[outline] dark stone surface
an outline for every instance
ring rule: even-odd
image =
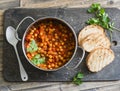
[[[4,15],[4,35],[3,58],[3,72],[5,80],[10,81],[21,81],[20,75],[19,72],[19,68],[18,63],[14,49],[11,45],[7,42],[5,37],[6,29],[8,26],[12,26],[15,28],[22,19],[27,16],[31,16],[36,19],[46,16],[53,16],[61,18],[68,22],[74,29],[77,35],[78,35],[79,31],[85,26],[86,26],[85,21],[89,19],[89,18],[93,16],[89,14],[85,11],[88,9],[83,8],[79,8],[63,9],[65,8],[59,9],[50,8],[48,9],[11,9],[6,11]],[[69,70],[64,67],[64,68],[58,71],[52,72],[45,72],[37,69],[32,66],[31,65],[25,58],[23,54],[22,49],[21,42],[19,42],[17,46],[20,58],[23,65],[29,77],[29,80],[27,81],[71,81],[73,77],[76,73],[80,71],[84,73],[85,75],[83,81],[96,81],[115,80],[120,80],[120,32],[114,31],[113,34],[113,41],[114,41],[118,42],[116,46],[112,46],[112,48],[115,53],[115,60],[110,65],[106,67],[101,71],[97,73],[93,73],[89,72],[87,66],[86,68],[85,59],[83,61],[77,69],[73,70]],[[120,30],[120,12],[119,10],[114,8],[115,9],[106,9],[106,10],[111,18],[114,23],[115,21],[115,27],[119,28]],[[20,27],[18,31],[20,37],[22,38],[24,32],[29,24],[33,22],[32,21],[28,19],[20,26]],[[72,66],[76,64],[74,63],[81,54],[80,50],[78,50],[76,56],[68,66]]]

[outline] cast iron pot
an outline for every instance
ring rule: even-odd
[[[22,39],[22,48],[25,58],[27,59],[30,64],[36,68],[40,69],[38,70],[47,71],[56,71],[64,67],[68,68],[68,69],[74,69],[78,67],[82,61],[84,57],[85,53],[84,49],[79,46],[78,45],[77,37],[75,32],[74,29],[69,25],[71,24],[69,24],[65,21],[62,19],[55,17],[46,17],[40,18],[36,20],[29,16],[28,16],[24,18],[23,18],[18,25],[16,29],[16,31],[15,35],[18,40],[21,40],[18,36],[17,31],[19,27],[24,21],[24,20],[28,19],[32,19],[34,22],[29,25],[25,31]],[[72,32],[74,36],[75,46],[74,52],[72,56],[69,60],[69,61],[65,63],[65,64],[58,68],[54,69],[43,69],[38,67],[31,62],[26,55],[24,44],[25,44],[25,37],[28,32],[32,26],[33,26],[39,22],[41,22],[45,20],[49,20],[48,19],[58,22],[62,24],[63,24],[68,27],[71,32]],[[73,66],[75,67],[71,67],[69,68],[68,66],[69,63],[71,62],[75,55],[78,48],[82,50],[82,57],[78,59],[80,60],[78,61],[77,65]]]

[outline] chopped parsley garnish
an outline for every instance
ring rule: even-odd
[[[36,54],[32,59],[32,63],[35,65],[45,63],[45,57],[40,57],[40,54]]]
[[[35,40],[34,39],[30,41],[32,42],[29,43],[29,47],[27,48],[27,52],[31,52],[30,53],[34,52],[38,50],[38,47]]]

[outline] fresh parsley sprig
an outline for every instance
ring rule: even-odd
[[[114,27],[114,23],[112,22],[111,22],[110,18],[107,13],[106,13],[104,8],[102,8],[100,4],[96,3],[93,3],[87,11],[89,12],[87,13],[93,13],[94,14],[94,18],[92,18],[88,19],[87,24],[95,24],[99,25],[105,29],[110,31],[111,35],[114,30],[120,31],[120,30]],[[111,38],[112,38],[112,37],[111,36]]]
[[[83,73],[79,72],[78,72],[76,76],[73,77],[73,83],[77,85],[83,84],[82,83],[82,78],[84,77]]]

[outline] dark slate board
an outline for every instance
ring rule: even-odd
[[[4,17],[4,35],[3,58],[3,72],[5,80],[10,81],[21,81],[21,80],[19,72],[18,63],[15,52],[14,53],[14,48],[7,42],[5,37],[6,29],[8,26],[12,26],[15,28],[22,19],[27,16],[31,16],[36,19],[47,16],[53,16],[61,18],[68,22],[74,29],[77,35],[78,35],[80,29],[81,30],[85,25],[86,27],[85,21],[89,19],[89,18],[93,16],[87,13],[86,12],[87,8],[75,8],[67,9],[63,8],[57,9],[51,8],[47,9],[48,8],[44,9],[10,9],[5,12]],[[112,46],[112,48],[115,53],[115,61],[110,64],[110,65],[106,67],[101,71],[97,73],[93,73],[89,72],[87,66],[86,68],[85,59],[83,61],[77,69],[73,70],[69,70],[65,68],[62,69],[58,71],[52,72],[45,72],[37,69],[30,65],[26,59],[25,58],[23,54],[21,46],[21,42],[19,42],[17,46],[20,58],[25,69],[26,70],[29,77],[29,80],[27,81],[71,81],[73,77],[76,73],[80,71],[84,73],[85,75],[83,81],[96,81],[115,80],[120,80],[120,38],[120,32],[115,31],[113,34],[113,41],[114,41],[118,42],[116,46]],[[115,21],[115,27],[119,28],[120,30],[120,12],[119,10],[114,8],[110,9],[107,8],[106,10],[111,18],[114,23]],[[21,25],[18,31],[20,37],[22,38],[22,36],[25,30],[30,23],[32,23],[32,21],[28,19]],[[74,58],[69,66],[72,66],[76,64],[74,63],[81,54],[80,50],[78,50],[77,53],[76,57]]]

